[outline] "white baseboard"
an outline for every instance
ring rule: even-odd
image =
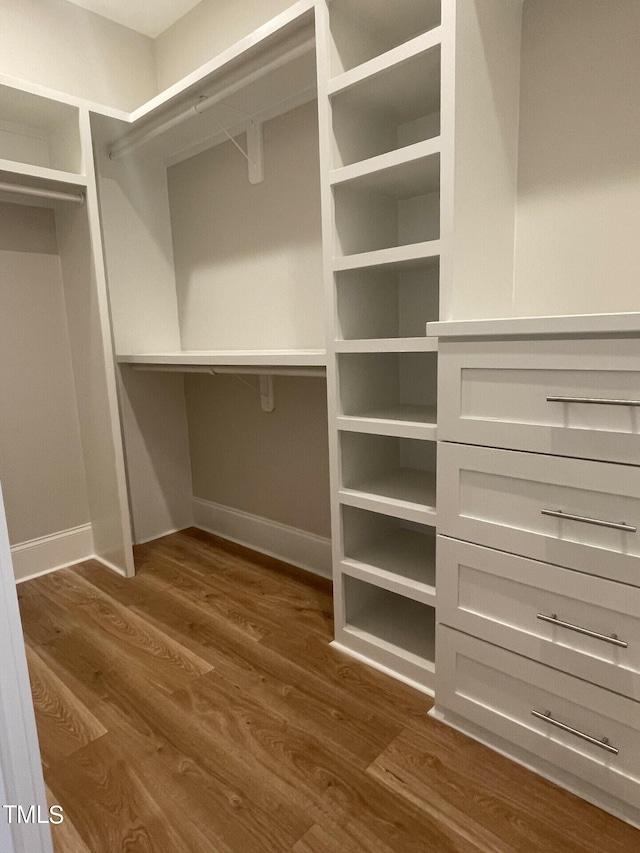
[[[25,581],[91,558],[94,554],[94,544],[91,524],[87,524],[11,546],[11,554],[16,582]]]
[[[235,509],[198,498],[193,498],[193,508],[194,524],[201,529],[312,572],[327,578],[331,578],[331,542],[329,538],[323,537]]]

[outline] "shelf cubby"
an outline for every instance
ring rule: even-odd
[[[365,172],[347,180],[337,182],[332,174],[335,209],[336,244],[335,253],[337,257],[354,255],[438,240],[440,233],[440,194],[439,190],[440,170],[440,152],[432,152],[416,159],[401,162],[387,168]]]
[[[402,662],[397,670],[418,681],[434,672],[435,611],[433,607],[413,600],[347,575],[344,580],[345,633],[384,654],[398,658]]]
[[[341,472],[342,484],[340,491],[340,502],[380,511],[397,517],[429,524],[435,515],[436,443],[419,439],[346,431],[340,431]]]
[[[394,0],[391,9],[389,0],[333,0],[330,5],[331,75],[336,76],[396,47],[439,25],[441,20],[440,0]]]
[[[336,79],[332,86],[332,122],[334,146],[333,158],[335,167],[342,167],[436,137],[440,134],[440,43],[433,44],[423,36],[413,42],[416,52],[408,56],[403,52],[390,64],[380,62],[365,76],[352,73]]]
[[[0,161],[4,161],[3,168],[11,169],[11,164],[16,164],[16,175],[38,170],[25,170],[24,166],[39,167],[43,170],[80,175],[83,171],[80,139],[79,112],[77,107],[4,85],[0,85]],[[52,178],[63,177],[51,174]]]
[[[424,337],[425,323],[436,320],[439,316],[439,265],[436,257],[403,264],[335,272],[337,314],[336,336],[338,340],[356,340]]]
[[[437,354],[432,352],[372,352],[368,353],[339,353],[338,358],[339,392],[338,415],[355,419],[408,422],[414,425],[435,428],[436,420]]]
[[[431,604],[435,603],[435,528],[414,523],[350,506],[342,506],[343,568],[346,573],[407,596]]]

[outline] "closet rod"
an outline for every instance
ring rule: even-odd
[[[166,121],[146,131],[130,134],[111,146],[108,152],[109,159],[117,160],[176,126],[181,124],[188,119],[200,114],[273,71],[278,69],[299,57],[315,49],[315,35],[232,84],[209,96],[203,95],[197,102]]]
[[[84,202],[84,194],[75,194],[19,185],[10,183],[0,182],[0,191],[10,193],[37,197],[47,199],[70,202],[81,204]]]

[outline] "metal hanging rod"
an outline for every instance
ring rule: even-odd
[[[85,199],[83,194],[76,194],[25,186],[4,182],[0,182],[0,191],[9,193],[60,201],[70,202],[79,204],[83,204]]]
[[[108,150],[108,155],[111,160],[117,160],[169,130],[181,124],[188,119],[200,114],[273,71],[278,69],[299,57],[315,49],[315,36],[308,39],[235,82],[229,85],[212,95],[208,96],[200,96],[197,102],[171,118],[162,123],[142,132],[129,134],[118,141]]]

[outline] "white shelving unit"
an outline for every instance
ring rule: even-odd
[[[423,323],[439,319],[440,198],[442,141],[440,136],[441,62],[440,1],[409,0],[395,4],[392,17],[381,1],[336,0],[319,9],[319,100],[328,335],[327,351],[331,455],[336,645],[430,692],[434,669],[435,581],[435,491],[437,416],[437,343],[426,337]]]
[[[93,555],[122,574],[132,574],[133,564],[124,465],[118,409],[89,118],[90,105],[45,89],[0,81],[0,202],[15,202],[16,230],[28,223],[35,230],[50,226],[51,237],[43,253],[57,255],[57,267],[47,267],[47,305],[63,305],[55,332],[57,362],[51,365],[52,387],[68,389],[71,405],[77,409],[77,442],[66,421],[62,422],[53,400],[49,400],[51,420],[42,424],[41,446],[52,447],[50,467],[42,473],[38,496],[29,499],[50,522],[57,514],[44,509],[48,504],[88,508],[88,524],[48,537],[57,544],[54,559],[68,562]],[[14,261],[12,285],[19,286],[21,276],[30,276],[24,291],[35,292],[41,267],[36,261],[44,249],[33,244],[33,235],[25,233],[17,256],[24,252],[24,262]],[[21,558],[15,562],[18,576],[47,569],[48,550],[29,550],[30,542],[21,543]],[[25,362],[22,380],[27,387],[35,380],[30,371],[38,357],[38,370],[44,369],[52,355],[32,330],[31,361]],[[66,467],[73,486],[83,495],[61,496],[56,472]],[[5,483],[5,498],[8,509],[25,505],[25,497]],[[34,441],[33,404],[28,392],[19,398],[26,411],[24,417],[31,420],[29,440]],[[15,317],[15,328],[29,334],[30,310],[24,306],[20,317]],[[50,209],[43,218],[24,216],[24,206]],[[3,311],[17,310],[9,289],[9,304]],[[68,353],[69,365],[63,364],[61,353]],[[3,248],[13,245],[10,239]]]
[[[269,376],[324,377],[327,368],[323,322],[322,261],[317,170],[315,20],[315,0],[301,0],[132,114],[129,122],[95,116],[93,124],[106,257],[129,474],[129,490],[136,541],[144,541],[194,523],[192,476],[190,403],[203,387],[204,379],[185,374],[252,374],[260,377],[258,412],[278,410],[278,382],[269,384]],[[210,394],[228,393],[229,383],[211,378]],[[239,376],[243,382],[258,391],[254,379]],[[283,380],[280,389],[293,387]]]

